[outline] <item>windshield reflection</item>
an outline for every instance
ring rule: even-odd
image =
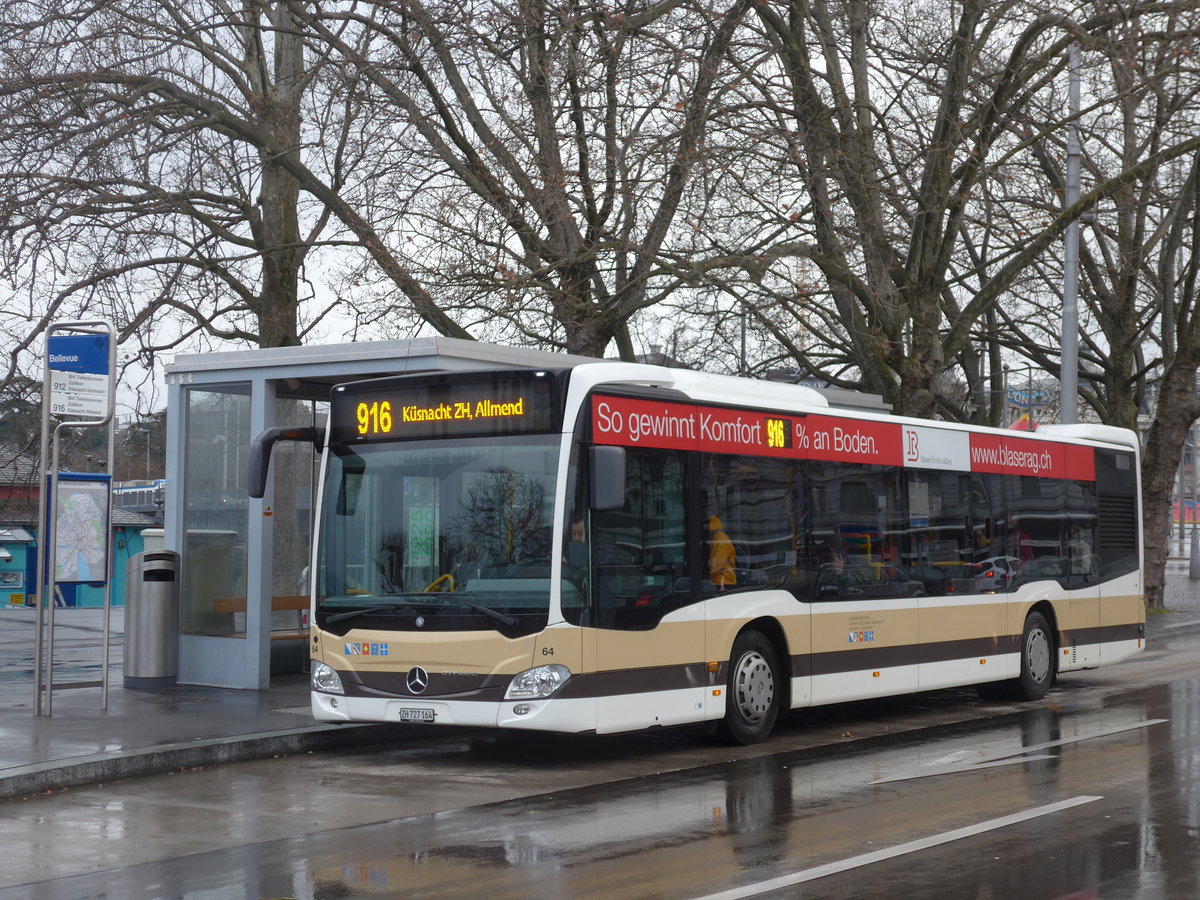
[[[550,589],[552,501],[558,454],[557,435],[513,439],[436,441],[335,449],[327,481],[320,539],[320,568],[317,581],[319,615],[352,619],[351,609],[377,618],[370,627],[405,627],[405,620],[390,614],[398,608],[423,607],[442,620],[445,627],[490,627],[477,619],[497,620],[491,612],[546,615]]]

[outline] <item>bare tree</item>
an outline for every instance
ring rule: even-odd
[[[1187,432],[1200,416],[1200,390],[1196,380],[1200,365],[1200,178],[1200,152],[1193,157],[1186,178],[1169,208],[1165,232],[1158,255],[1158,279],[1165,291],[1162,299],[1164,352],[1154,414],[1146,439],[1143,468],[1144,538],[1147,557],[1147,605],[1152,608],[1163,606],[1162,570],[1168,554],[1174,475],[1182,458]]]
[[[1194,48],[1194,12],[1118,22],[1086,50],[1098,63],[1091,69],[1086,94],[1095,101],[1079,118],[1084,175],[1092,185],[1112,180],[1113,173],[1128,173],[1084,219],[1080,244],[1079,291],[1084,319],[1080,330],[1081,396],[1093,416],[1106,423],[1137,429],[1142,415],[1151,418],[1143,459],[1143,492],[1148,606],[1161,606],[1163,568],[1167,555],[1173,485],[1188,429],[1200,414],[1195,382],[1200,358],[1195,282],[1196,151],[1176,164],[1160,164],[1165,149],[1188,144],[1200,119],[1200,85],[1189,59]],[[1011,308],[1001,310],[1005,343],[1040,370],[1059,376],[1063,273],[1057,255],[1049,254],[1031,266],[1030,292]],[[1039,121],[1025,124],[1024,134],[1040,136],[1031,143],[1046,189],[1019,205],[1027,218],[1046,220],[1065,206],[1064,134],[1041,125],[1049,118],[1044,113]],[[1050,100],[1061,110],[1063,98],[1051,95]]]
[[[1033,101],[1061,76],[1067,44],[1081,36],[1103,35],[1126,18],[1184,5],[1135,4],[1132,10],[1102,11],[1075,19],[1033,3],[968,1],[946,10],[943,6],[839,0],[793,0],[754,7],[778,64],[746,70],[755,93],[743,93],[747,113],[758,116],[752,162],[777,173],[795,190],[776,189],[768,204],[758,196],[762,179],[745,179],[750,189],[739,206],[758,211],[759,230],[753,239],[731,248],[723,235],[713,235],[710,254],[700,263],[708,272],[742,267],[741,283],[723,274],[731,292],[742,291],[760,326],[769,330],[800,366],[882,395],[902,413],[964,417],[962,389],[947,389],[965,380],[976,399],[986,394],[978,325],[1075,218],[1137,177],[1117,170],[1072,209],[1057,211],[1008,234],[989,230],[981,199],[1034,139],[1014,131]],[[1183,139],[1137,161],[1151,167],[1190,151],[1192,139]],[[732,164],[753,171],[743,153]],[[945,378],[952,366],[960,370],[960,379]],[[1060,129],[1061,119],[1044,124]]]
[[[393,132],[404,135],[405,147],[354,205],[380,233],[388,249],[367,246],[376,264],[386,252],[405,259],[409,273],[426,291],[416,292],[385,266],[374,282],[368,269],[359,274],[387,301],[373,311],[377,320],[411,321],[410,303],[420,314],[433,304],[467,330],[599,356],[615,338],[624,357],[633,354],[626,324],[680,281],[673,263],[690,249],[688,225],[704,211],[690,187],[706,164],[705,133],[728,79],[727,54],[749,3],[671,0],[633,6],[624,14],[603,3],[483,2],[464,10],[461,3],[366,0],[342,8],[295,5],[311,34],[375,90],[374,110],[391,110]]]
[[[346,164],[327,110],[336,97],[320,89],[325,70],[319,59],[306,58],[287,3],[228,4],[150,0],[116,4],[63,0],[42,3],[2,0],[0,23],[7,37],[0,53],[0,233],[4,276],[28,305],[3,324],[14,340],[13,360],[52,317],[106,314],[118,322],[122,341],[140,341],[147,355],[200,333],[272,347],[296,344],[301,340],[301,274],[306,256],[325,227],[329,211],[310,202],[306,210],[292,167],[305,154],[337,178]],[[305,123],[306,106],[315,98],[327,106]],[[232,119],[254,134],[250,141],[228,125]]]

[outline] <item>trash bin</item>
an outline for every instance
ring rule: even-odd
[[[178,675],[179,597],[178,583],[179,553],[167,550],[153,550],[137,554],[128,561],[126,570],[125,633],[123,669],[124,685],[129,688],[159,689],[175,684]]]

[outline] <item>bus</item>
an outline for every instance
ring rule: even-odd
[[[274,428],[255,438],[250,456],[250,494],[264,496],[271,448],[279,440],[313,441],[324,454],[311,566],[311,701],[315,719],[336,722],[402,722],[599,734],[708,722],[734,743],[761,742],[787,710],[968,684],[1033,700],[1045,697],[1059,673],[1118,662],[1141,650],[1145,642],[1138,442],[1132,431],[1099,425],[1044,426],[1032,434],[836,408],[811,388],[630,363],[595,362],[558,370],[483,371],[396,376],[334,386],[327,428]]]

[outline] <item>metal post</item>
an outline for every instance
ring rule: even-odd
[[[115,330],[109,324],[109,345],[108,418],[105,428],[107,439],[107,461],[106,472],[109,477],[105,520],[105,538],[106,548],[102,635],[101,690],[101,709],[107,710],[110,660],[112,592],[115,573],[109,567],[115,560],[113,521],[113,510],[114,500],[112,491],[115,461],[115,450],[116,436],[114,416],[117,372],[116,367],[116,348],[117,336]]]
[[[1065,237],[1062,330],[1062,348],[1060,382],[1060,423],[1071,424],[1077,423],[1078,396],[1078,289],[1079,224],[1076,220],[1068,224]],[[1069,209],[1079,200],[1080,186],[1081,151],[1076,122],[1080,109],[1080,50],[1078,42],[1073,42],[1069,49],[1069,91],[1070,123],[1068,128],[1065,206]]]
[[[35,680],[34,716],[42,716],[43,652],[45,610],[44,605],[49,594],[45,550],[47,517],[50,428],[50,410],[46,398],[45,385],[49,383],[50,373],[49,352],[44,354],[42,412],[39,465],[38,514],[35,631],[35,660],[34,664]]]
[[[1177,474],[1176,497],[1179,511],[1178,515],[1177,538],[1179,555],[1183,556],[1183,546],[1185,531],[1185,469],[1189,452],[1194,456],[1194,447],[1189,447],[1190,433],[1185,438],[1184,452],[1181,457]]]
[[[745,377],[748,371],[746,356],[747,326],[747,315],[746,302],[743,298],[741,302],[740,319],[740,354],[739,375]]]
[[[45,689],[45,715],[52,715],[54,679],[55,599],[59,594],[56,580],[57,534],[57,502],[59,486],[60,456],[60,432],[64,425],[60,422],[55,427],[51,443],[52,449],[52,473],[48,499],[49,513],[47,532],[44,537],[47,555],[46,578],[48,608],[47,613],[47,627]]]
[[[1005,362],[1002,366],[1002,400],[1003,406],[1000,421],[1001,427],[1006,427],[1011,424],[1010,419],[1009,377],[1009,366]]]
[[[1033,370],[1032,366],[1027,366],[1027,388],[1026,407],[1028,418],[1026,430],[1031,432],[1035,429],[1032,385],[1033,381],[1032,374]]]
[[[1197,498],[1197,455],[1196,451],[1197,431],[1197,423],[1193,422],[1189,430],[1191,438],[1192,454],[1191,515],[1191,539],[1189,575],[1190,579],[1200,579],[1200,532],[1197,528],[1197,515],[1200,511]],[[1181,524],[1184,519],[1183,505],[1181,499]]]

